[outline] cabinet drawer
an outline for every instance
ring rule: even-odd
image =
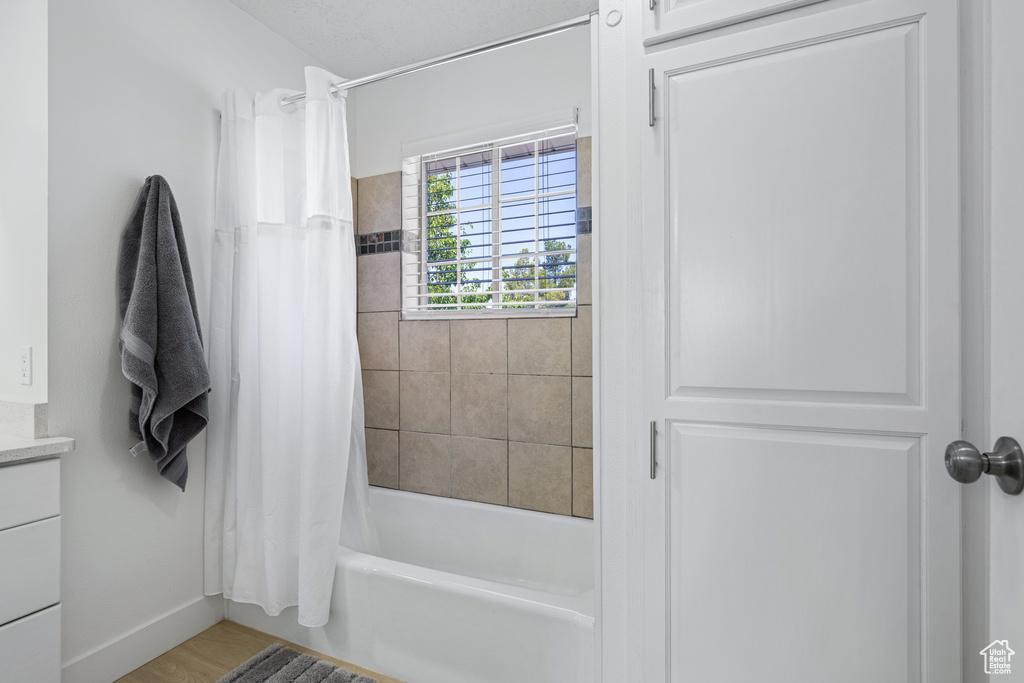
[[[0,625],[60,602],[60,517],[53,518],[17,527],[0,532]]]
[[[50,608],[6,625],[0,628],[0,663],[2,663],[2,680],[6,683],[61,683],[60,636],[60,605]]]
[[[60,458],[44,460],[0,467],[0,530],[59,515],[60,510]]]

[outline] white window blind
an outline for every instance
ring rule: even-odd
[[[572,124],[538,132],[405,159],[403,170],[403,313],[406,318],[565,315],[576,313],[576,126]]]

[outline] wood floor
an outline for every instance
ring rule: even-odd
[[[229,621],[222,621],[120,679],[115,683],[214,683],[221,677],[273,643],[279,642],[301,652],[308,653],[356,672],[374,677],[381,683],[402,683],[396,680],[252,629]]]

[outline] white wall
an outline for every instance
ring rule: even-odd
[[[5,103],[0,109],[0,400],[45,403],[47,394],[47,312],[46,261],[47,237],[47,4],[38,0],[4,0],[0,5],[0,89],[4,94]],[[18,381],[20,346],[32,346],[34,357],[33,384],[26,386]]]
[[[66,682],[112,680],[221,618],[223,600],[203,598],[203,515],[205,444],[202,436],[189,447],[190,477],[186,493],[160,478],[148,457],[131,458],[127,422],[129,395],[117,354],[118,317],[114,282],[120,233],[147,175],[164,174],[175,194],[186,235],[201,313],[207,320],[211,234],[221,91],[226,88],[303,87],[303,67],[313,60],[225,0],[49,0],[50,90],[49,206],[50,432],[77,438],[77,450],[63,460],[63,656]]]
[[[590,32],[586,26],[355,89],[349,95],[354,111],[350,132],[353,177],[361,178],[401,170],[403,144],[514,121],[573,107],[579,107],[579,136],[590,136]]]

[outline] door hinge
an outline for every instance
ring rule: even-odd
[[[657,459],[657,420],[650,422],[650,477],[652,480],[656,479]]]
[[[649,8],[652,12],[654,10],[657,3],[656,0],[649,0]]]
[[[654,128],[655,122],[655,114],[654,110],[655,94],[654,95],[655,87],[655,79],[654,68],[649,68],[649,126]]]

